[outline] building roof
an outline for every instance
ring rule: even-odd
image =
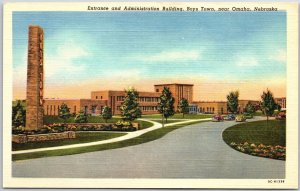
[[[194,86],[194,84],[190,84],[178,83],[170,83],[168,84],[156,84],[153,86],[157,86],[170,85],[183,85],[190,86]]]

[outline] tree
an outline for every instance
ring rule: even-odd
[[[267,122],[268,120],[270,118],[268,117],[273,115],[274,111],[277,107],[277,104],[276,104],[271,91],[267,89],[266,93],[265,90],[261,96],[262,101],[261,103],[261,107],[263,112],[267,117]]]
[[[245,108],[245,111],[250,114],[254,114],[255,112],[255,106],[249,102],[248,102]]]
[[[70,119],[71,113],[70,115],[70,110],[66,104],[64,103],[60,106],[59,113],[59,118],[63,119],[65,124],[66,122],[66,121],[69,117]]]
[[[23,126],[25,126],[26,122],[26,111],[21,103],[20,99],[19,101],[18,99],[16,106],[15,104],[12,108],[12,125],[16,127]]]
[[[174,103],[175,101],[173,97],[172,98],[172,94],[169,89],[170,88],[164,87],[162,94],[159,99],[158,107],[158,111],[162,114],[162,123],[164,128],[164,118],[165,118],[167,122],[167,118],[173,116],[175,112],[174,109]]]
[[[228,111],[230,111],[232,113],[237,113],[238,111],[238,102],[239,92],[237,91],[231,91],[227,96],[227,107]]]
[[[107,120],[112,118],[112,112],[110,107],[106,106],[105,106],[102,111],[102,117],[105,121],[106,124],[107,122]]]
[[[182,98],[179,103],[178,108],[179,113],[182,113],[183,114],[183,118],[184,118],[184,114],[190,113],[189,112],[189,104],[187,99],[183,98]]]
[[[132,121],[136,119],[137,118],[141,117],[141,111],[139,107],[138,100],[137,102],[138,96],[138,92],[133,88],[131,87],[126,90],[125,91],[125,98],[120,108],[121,112],[121,115],[124,121]]]
[[[74,120],[76,124],[77,123],[87,123],[88,119],[87,121],[87,116],[83,110],[80,110],[78,114],[76,115]]]

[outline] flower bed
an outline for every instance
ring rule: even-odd
[[[58,133],[64,132],[67,131],[135,131],[140,129],[139,124],[140,123],[119,122],[115,124],[113,123],[73,123],[59,124],[61,123],[56,124],[56,123],[48,125],[45,125],[40,129],[36,131],[26,131],[24,127],[21,126],[16,128],[13,128],[12,133],[13,134],[23,134],[30,135],[37,134]]]
[[[257,145],[253,143],[251,144],[247,142],[236,144],[238,143],[233,142],[229,144],[231,145],[230,146],[236,150],[240,151],[241,152],[255,156],[257,156],[275,159],[281,160],[285,160],[286,158],[286,147],[281,146],[279,145],[275,146],[269,145],[265,145],[261,144]]]

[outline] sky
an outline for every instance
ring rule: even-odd
[[[90,98],[90,92],[98,90],[123,90],[131,85],[140,91],[154,91],[153,84],[168,83],[189,83],[194,84],[194,101],[218,101],[225,100],[229,91],[238,90],[240,94],[240,99],[250,99],[259,100],[262,92],[268,88],[272,91],[275,97],[282,97],[286,95],[286,12],[126,12],[13,12],[13,99],[26,99],[26,80],[28,29],[28,25],[40,25],[44,30],[44,61],[45,81],[44,98]]]

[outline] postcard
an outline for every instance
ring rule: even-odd
[[[5,3],[4,8],[4,31],[3,126],[3,180],[5,188],[234,188],[294,189],[298,187],[298,3],[233,3],[225,2],[219,3],[195,2],[191,3],[167,2],[134,2],[32,3]]]

